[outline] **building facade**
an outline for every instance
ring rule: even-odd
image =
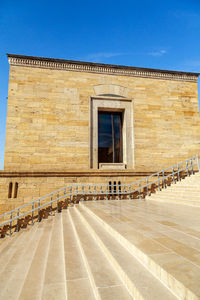
[[[150,69],[55,59],[7,54],[10,66],[9,81],[6,137],[5,160],[4,171],[0,173],[0,212],[9,210],[33,199],[71,183],[106,183],[110,180],[128,183],[169,166],[199,153],[200,133],[198,94],[197,84],[198,74],[194,73]]]

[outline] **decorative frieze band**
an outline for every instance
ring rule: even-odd
[[[9,64],[11,65],[26,66],[44,68],[60,70],[75,71],[82,72],[99,73],[115,75],[119,75],[128,76],[150,78],[170,80],[187,81],[197,82],[198,78],[198,74],[196,73],[179,72],[167,71],[162,70],[162,71],[158,70],[158,71],[150,69],[144,69],[136,68],[136,69],[129,67],[123,67],[104,65],[106,66],[93,63],[89,64],[90,63],[68,61],[58,60],[52,61],[45,58],[40,58],[42,59],[36,58],[36,59],[25,57],[17,57],[8,55]]]

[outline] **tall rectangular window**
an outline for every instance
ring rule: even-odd
[[[123,162],[122,143],[122,112],[109,112],[99,111],[98,114],[98,163],[121,163]]]

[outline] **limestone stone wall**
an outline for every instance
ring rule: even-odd
[[[90,166],[90,97],[99,94],[115,94],[132,99],[134,126],[134,171],[157,171],[174,163],[188,158],[195,154],[199,153],[200,129],[197,86],[196,82],[126,76],[62,70],[48,69],[37,67],[20,66],[10,65],[8,101],[5,160],[5,171],[44,171],[88,170]]]
[[[0,179],[0,214],[14,209],[33,200],[62,188],[69,185],[75,185],[86,184],[84,185],[93,184],[102,184],[109,185],[110,180],[113,186],[115,180],[116,182],[120,181],[122,185],[135,182],[147,174],[140,174],[130,175],[118,176],[110,177],[108,173],[107,176],[89,176],[64,176],[62,177],[58,175],[52,176],[38,175],[34,177],[29,174],[29,176],[22,176],[19,174],[15,176],[10,175],[5,176],[2,171]],[[12,197],[8,198],[9,182],[13,182],[13,186]],[[18,185],[18,191],[17,198],[13,198],[14,186],[17,181]]]

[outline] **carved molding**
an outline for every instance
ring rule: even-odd
[[[128,98],[129,89],[126,87],[114,84],[100,84],[98,85],[93,86],[94,90],[96,95],[114,95]]]
[[[196,74],[181,72],[174,73],[169,71],[158,71],[149,69],[139,69],[141,68],[136,69],[129,67],[123,67],[104,65],[106,66],[93,63],[89,64],[89,63],[74,62],[70,61],[57,60],[53,61],[53,60],[35,58],[17,57],[9,55],[8,58],[10,66],[11,65],[30,67],[34,67],[52,69],[61,70],[82,72],[97,73],[115,75],[127,76],[136,77],[151,78],[169,80],[188,81],[197,82],[198,78],[198,74]]]

